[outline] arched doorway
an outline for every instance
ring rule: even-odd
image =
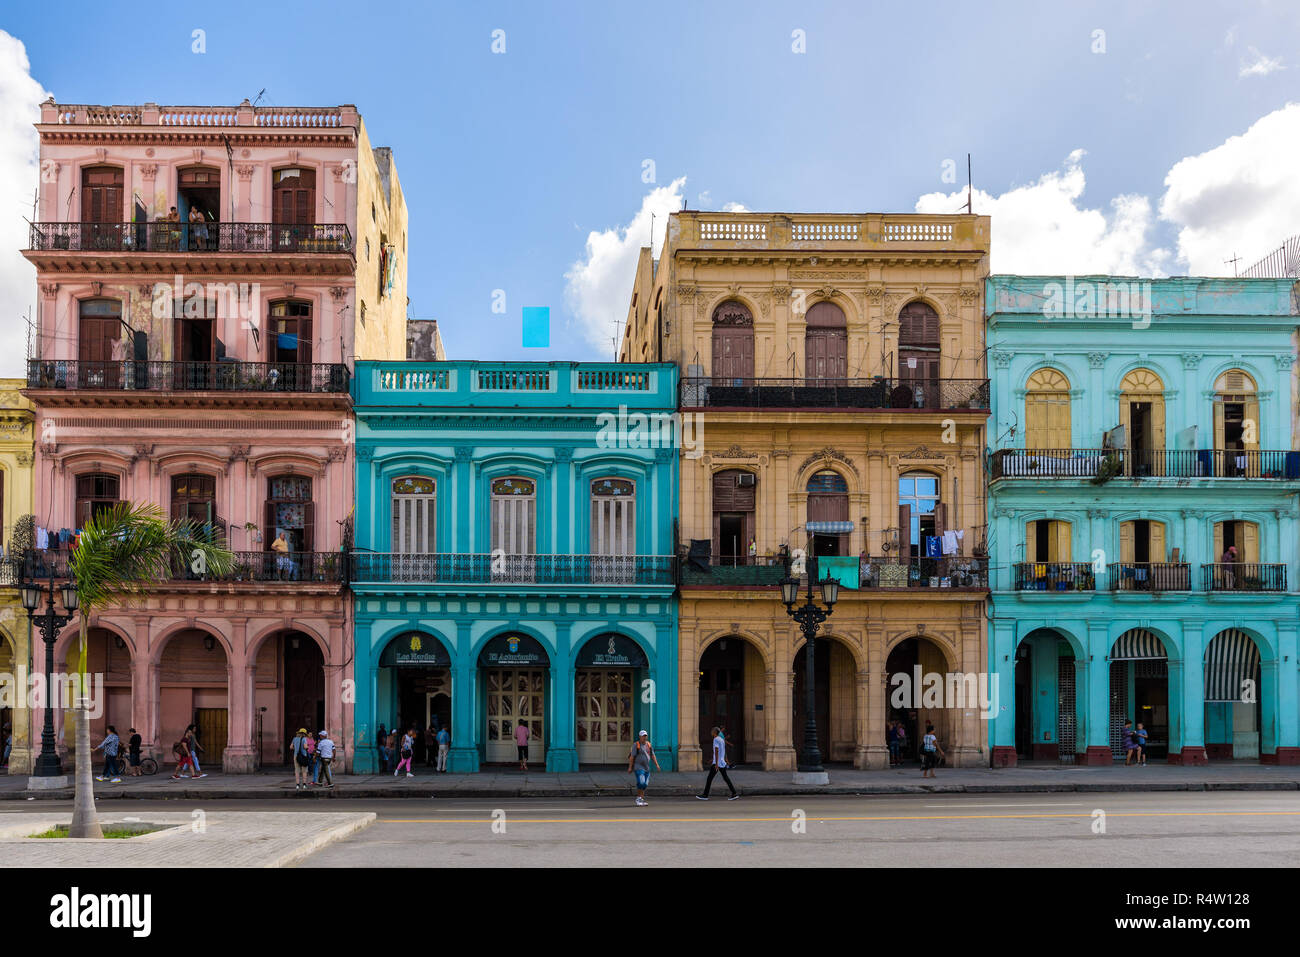
[[[288,632],[280,636],[283,676],[283,726],[285,734],[280,735],[282,763],[289,763],[291,759],[289,744],[295,731],[301,727],[316,731],[326,729],[324,656],[317,642],[302,632]]]
[[[932,724],[941,744],[948,751],[957,745],[951,735],[954,728],[949,718],[950,711],[944,707],[944,690],[946,676],[950,669],[946,655],[938,645],[923,636],[915,636],[902,640],[890,652],[886,661],[886,719],[901,723],[906,735],[901,753],[904,760],[916,760],[921,737],[928,725]]]
[[[621,634],[611,632],[595,636],[585,642],[575,658],[575,738],[579,764],[625,764],[637,732],[636,725],[649,726],[648,715],[639,715],[637,690],[648,663],[646,655],[635,641]]]
[[[1015,665],[1015,744],[1018,761],[1058,761],[1062,763],[1075,763],[1081,703],[1076,688],[1076,656],[1068,640],[1053,629],[1038,629],[1025,636],[1017,646]]]
[[[939,385],[941,349],[940,344],[940,322],[938,314],[926,302],[910,302],[900,310],[898,336],[898,377],[901,387],[903,407],[930,408],[941,408]],[[893,403],[897,408],[899,400]]]
[[[1130,452],[1129,473],[1136,476],[1165,475],[1165,426],[1164,387],[1161,378],[1149,369],[1138,368],[1126,373],[1121,384],[1120,409],[1120,424],[1124,427]]]
[[[846,645],[830,636],[815,638],[815,699],[818,748],[824,763],[852,763],[856,755],[857,739],[856,667],[852,653]],[[805,642],[796,651],[793,664],[793,710],[792,743],[797,754],[803,751],[807,703],[807,651]]]
[[[805,372],[808,385],[847,385],[847,322],[843,310],[831,301],[820,301],[811,306],[806,313],[805,352]]]
[[[15,720],[18,711],[12,706],[26,701],[27,688],[15,682],[9,699],[0,710],[0,748],[4,747],[12,734],[12,749],[20,748],[20,738],[24,738]],[[9,635],[0,630],[0,674],[15,676],[18,663],[15,659],[14,645]],[[13,757],[12,750],[0,770],[6,770]],[[43,720],[43,711],[29,712],[27,714],[39,714],[38,720]],[[21,746],[27,747],[24,741]],[[27,662],[22,662],[25,668]]]
[[[204,771],[220,769],[228,742],[229,730],[228,663],[224,644],[211,633],[198,629],[186,629],[171,636],[162,651],[159,664],[159,743],[164,753],[170,755],[170,745],[180,738],[189,724],[195,724],[201,749],[197,756]]]
[[[90,684],[88,691],[92,701],[89,728],[92,747],[102,741],[109,724],[113,724],[124,743],[129,737],[127,731],[132,723],[131,649],[122,637],[109,629],[95,627],[87,631],[87,673]],[[75,702],[55,699],[56,706],[66,704],[64,716],[64,742],[70,751],[75,749],[76,712],[70,706]],[[76,675],[79,665],[79,642],[75,633],[68,642],[62,671],[67,675]],[[52,694],[64,695],[64,689],[46,689]],[[97,686],[98,675],[103,675],[103,686]],[[43,673],[43,664],[37,663],[36,668]],[[40,710],[38,720],[44,721],[44,713]],[[65,694],[75,694],[69,686]]]
[[[483,760],[487,763],[515,763],[518,759],[514,732],[520,721],[530,730],[528,757],[529,762],[544,763],[547,744],[547,722],[549,671],[549,656],[539,640],[525,634],[507,632],[491,638],[480,653],[478,661],[482,684],[485,728]]]
[[[813,545],[812,554],[816,556],[843,556],[849,554],[848,531],[851,527],[849,514],[850,510],[847,484],[843,476],[834,470],[826,469],[813,473],[807,484],[807,528],[812,533]]]
[[[1140,722],[1148,733],[1147,754],[1149,758],[1166,758],[1169,753],[1169,700],[1167,652],[1158,634],[1145,629],[1135,628],[1122,633],[1113,644],[1110,655],[1110,745],[1113,757],[1124,759],[1123,730],[1125,720],[1133,720],[1135,730]]]
[[[445,645],[435,636],[426,632],[413,631],[397,635],[387,643],[379,658],[379,670],[377,694],[377,723],[400,733],[413,727],[416,731],[416,754],[422,760],[426,759],[424,729],[432,728],[435,732],[444,727],[451,729],[451,700],[452,688],[451,657]]]
[[[724,729],[731,762],[737,764],[759,759],[767,745],[766,722],[762,708],[764,704],[765,667],[760,653],[744,638],[730,634],[712,642],[701,655],[699,669],[699,714],[698,731],[702,755],[707,767],[713,748],[711,729],[716,726]]]
[[[1259,760],[1261,753],[1262,699],[1260,647],[1248,633],[1240,629],[1225,629],[1214,636],[1207,645],[1204,655],[1205,746],[1207,758],[1221,760]]]
[[[1255,380],[1247,373],[1237,368],[1225,372],[1216,379],[1213,405],[1215,462],[1209,474],[1217,476],[1260,476],[1261,462],[1259,438],[1263,429]]]
[[[751,386],[754,373],[754,336],[752,312],[740,302],[729,300],[716,307],[712,317],[712,372],[715,385]]]

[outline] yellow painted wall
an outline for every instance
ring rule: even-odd
[[[373,150],[363,122],[358,135],[356,238],[356,265],[355,316],[351,316],[355,329],[356,359],[401,360],[406,359],[407,265],[409,260],[408,211],[392,153]],[[397,270],[392,292],[380,297],[380,242],[385,240],[394,246],[397,256]],[[387,193],[384,184],[385,176],[388,183]]]
[[[12,528],[16,519],[33,511],[32,467],[33,457],[33,405],[19,392],[27,384],[21,379],[0,379],[0,479],[3,483],[3,543],[6,560],[10,557]],[[14,676],[20,663],[29,675],[31,667],[27,616],[19,598],[12,565],[0,562],[0,673]],[[15,708],[9,712],[13,736],[13,745],[8,768],[10,774],[29,774],[32,768],[32,714],[23,708]],[[43,660],[36,662],[37,671],[43,667]]]

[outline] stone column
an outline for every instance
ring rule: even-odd
[[[477,696],[477,663],[472,656],[471,620],[459,620],[457,624],[457,634],[452,653],[452,743],[448,755],[447,769],[451,773],[477,772],[480,766],[479,739],[483,732],[483,725],[478,719]]]
[[[794,741],[793,716],[793,686],[794,676],[792,664],[794,636],[788,632],[795,626],[786,622],[780,622],[771,630],[769,645],[771,649],[769,669],[766,673],[765,706],[767,736],[764,763],[764,770],[793,771],[797,765],[797,748]]]
[[[247,619],[231,619],[231,654],[228,663],[228,710],[229,720],[228,739],[223,758],[223,770],[228,773],[252,773],[256,768],[256,755],[252,735],[252,718],[255,702],[255,662],[247,652]]]
[[[1269,706],[1276,708],[1275,735],[1276,748],[1273,754],[1261,753],[1261,762],[1288,765],[1300,765],[1300,709],[1298,703],[1297,653],[1300,649],[1297,638],[1297,628],[1295,620],[1278,622],[1278,657],[1271,661],[1263,660],[1261,679],[1264,688],[1268,688],[1270,683],[1265,669],[1273,669],[1275,673],[1276,695],[1264,698],[1262,718],[1267,728],[1270,719]]]
[[[1017,762],[1015,742],[1016,710],[1015,689],[1016,619],[994,619],[992,630],[991,667],[990,680],[997,679],[997,705],[993,721],[991,749],[993,767],[1014,767]]]
[[[1086,739],[1087,743],[1083,764],[1109,767],[1114,762],[1110,747],[1109,716],[1109,647],[1106,620],[1088,621],[1088,641],[1089,663],[1087,679],[1087,720]],[[1076,686],[1076,696],[1082,692]]]
[[[702,771],[702,754],[700,746],[699,711],[699,661],[700,657],[698,633],[693,618],[689,627],[684,622],[680,628],[680,636],[678,698],[679,703],[678,722],[678,771]],[[693,599],[692,605],[683,607],[682,611],[695,611]]]
[[[571,623],[566,620],[556,622],[556,651],[549,670],[551,688],[547,691],[550,702],[550,740],[546,752],[546,771],[559,773],[574,772],[578,771],[578,760],[574,738],[574,686],[575,682],[574,651],[570,646],[571,636]]]
[[[1168,662],[1169,673],[1168,682],[1170,737],[1167,761],[1171,764],[1202,765],[1208,763],[1204,741],[1204,704],[1203,625],[1198,622],[1188,621],[1182,623],[1183,640],[1181,660]]]

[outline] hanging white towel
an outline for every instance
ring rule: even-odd
[[[953,555],[958,553],[958,540],[955,530],[944,530],[942,537],[942,555]]]

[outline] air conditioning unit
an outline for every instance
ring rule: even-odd
[[[740,487],[753,487],[756,483],[756,477],[753,473],[745,472],[739,472],[736,477],[736,485]]]

